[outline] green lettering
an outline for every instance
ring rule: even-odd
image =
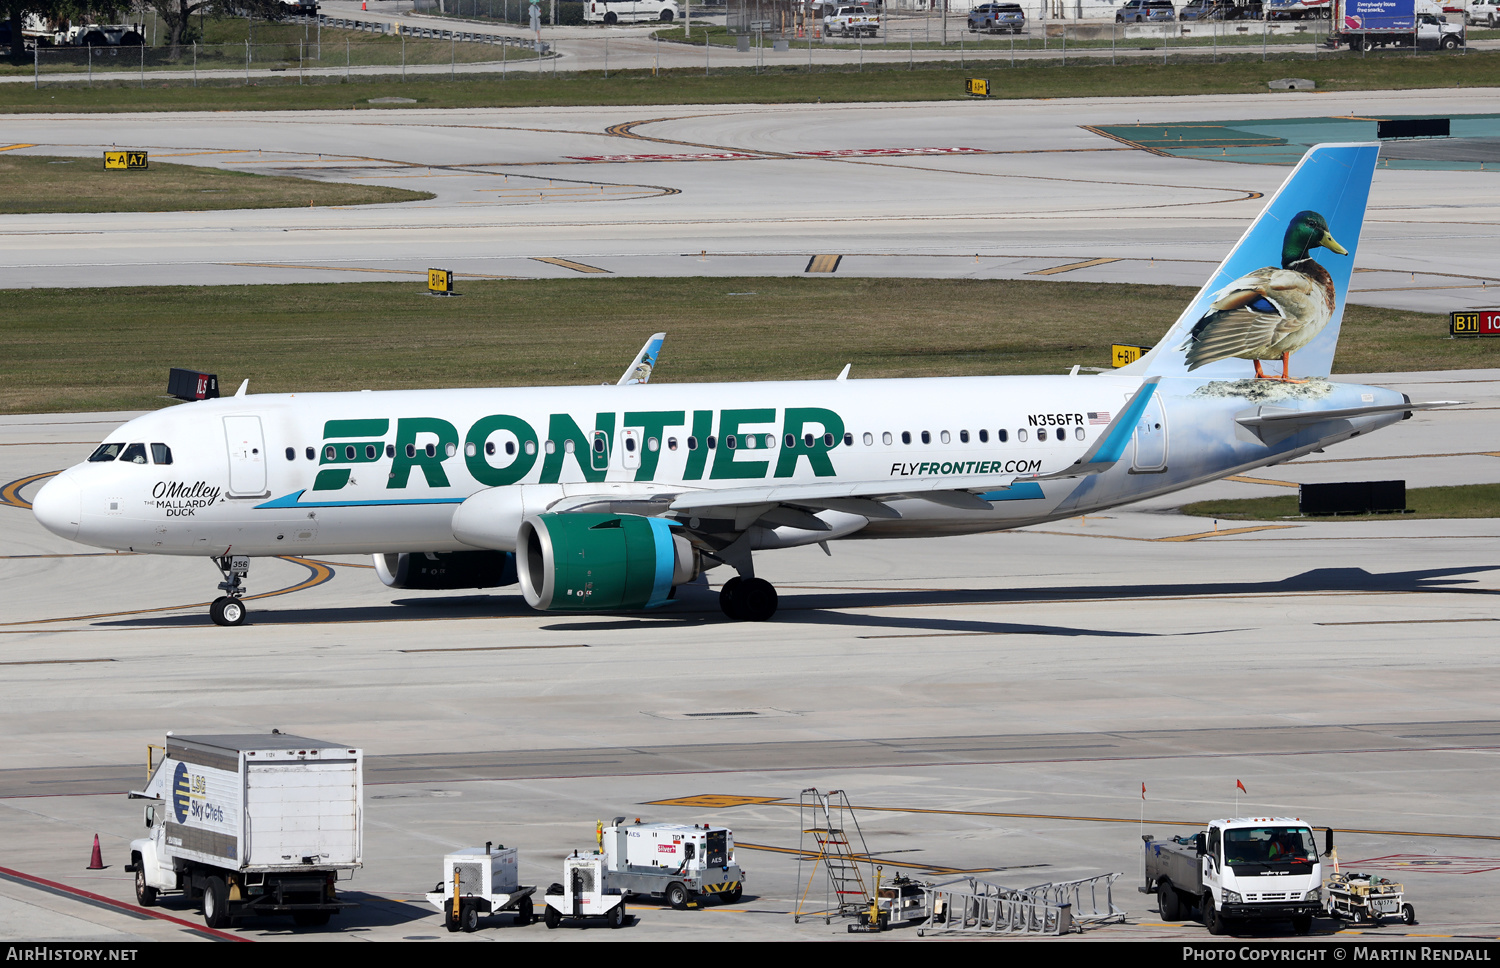
[[[712,431],[713,412],[705,410],[694,411],[692,433],[696,440],[697,448],[689,452],[683,476],[684,481],[698,480],[702,478],[708,455],[706,439]]]
[[[441,464],[448,458],[448,447],[457,447],[458,435],[456,427],[439,417],[400,418],[397,423],[396,453],[387,487],[391,489],[406,488],[413,467],[420,467],[429,487],[447,487],[451,485]],[[438,437],[431,456],[426,451],[427,444],[416,446],[417,435],[424,433]],[[413,448],[409,457],[407,447]]]
[[[313,490],[335,490],[343,488],[347,483],[351,474],[350,469],[326,469],[319,471],[315,479]]]
[[[721,438],[710,479],[757,479],[766,477],[770,461],[736,460],[738,448],[732,449],[724,445],[730,435],[739,436],[739,429],[742,423],[769,423],[775,420],[775,410],[771,408],[735,409],[721,411],[719,429]],[[736,440],[737,445],[744,440]]]
[[[524,478],[536,462],[538,442],[535,431],[525,420],[511,415],[497,414],[483,417],[472,426],[466,438],[466,464],[471,475],[480,483],[491,486],[501,486],[513,484]],[[489,438],[498,431],[507,431],[515,437],[516,455],[507,465],[498,467],[491,463],[485,449]],[[472,455],[467,454],[467,444],[475,447]],[[532,446],[528,452],[527,443]]]
[[[566,441],[573,440],[575,450],[574,459],[586,482],[596,483],[603,481],[607,473],[609,456],[612,448],[616,415],[612,412],[596,414],[596,433],[602,432],[605,436],[605,451],[597,456],[592,452],[592,436],[587,438],[569,414],[553,414],[550,419],[548,438],[554,445],[554,451],[545,456],[540,479],[542,483],[559,483],[567,453]]]
[[[324,438],[371,437],[381,437],[387,433],[389,426],[388,419],[350,419],[325,421]]]
[[[836,447],[843,436],[845,427],[841,417],[831,410],[815,407],[801,408],[786,408],[783,434],[797,437],[796,447],[782,449],[776,468],[775,477],[780,478],[792,477],[796,473],[798,459],[805,458],[817,477],[835,476],[835,471],[822,435],[831,434]],[[814,442],[812,448],[807,448],[802,438],[804,431],[810,425],[815,425]]]
[[[659,448],[654,451],[644,445],[646,440],[642,440],[641,463],[636,473],[635,481],[650,481],[654,479],[661,455],[660,447],[664,445],[663,437],[665,428],[671,426],[683,426],[685,418],[685,411],[658,411],[654,412],[625,412],[622,426],[638,426],[642,428],[642,437],[648,439],[655,437],[658,441]]]

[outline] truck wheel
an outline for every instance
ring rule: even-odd
[[[137,869],[135,873],[135,892],[138,904],[143,907],[151,907],[157,905],[158,890],[147,885],[141,859],[135,859]]]
[[[563,884],[558,883],[552,883],[546,890],[546,895],[551,896],[560,896],[564,894]]]
[[[612,12],[609,12],[604,15],[603,21],[605,25],[614,25],[618,22],[618,18],[616,14]]]
[[[742,888],[737,886],[720,894],[720,899],[723,904],[736,904],[741,900],[742,894]]]
[[[625,906],[623,901],[611,909],[607,916],[607,920],[608,926],[612,929],[616,929],[623,926],[625,919]]]
[[[545,910],[544,919],[546,925],[548,929],[554,929],[558,927],[561,921],[561,916],[556,909],[548,905]]]
[[[664,895],[669,905],[675,909],[682,910],[686,908],[688,900],[688,893],[686,888],[681,882],[673,882],[667,888]]]
[[[1179,921],[1182,916],[1181,903],[1176,890],[1169,881],[1162,881],[1157,887],[1158,895],[1159,909],[1162,919],[1169,922]]]
[[[527,926],[533,923],[534,918],[533,905],[529,896],[519,901],[515,909],[516,917],[516,924],[520,926]]]
[[[1312,915],[1302,915],[1293,918],[1292,923],[1294,932],[1299,935],[1306,935],[1311,931],[1313,920]]]
[[[298,927],[321,927],[327,924],[331,916],[331,912],[325,911],[297,911],[292,913],[294,922]]]
[[[1401,908],[1401,916],[1404,923],[1408,925],[1413,925],[1417,924],[1414,908],[1411,904],[1403,904]]]
[[[1202,913],[1203,921],[1210,935],[1221,936],[1225,934],[1227,929],[1224,919],[1217,910],[1211,895],[1205,895],[1202,904]]]
[[[1443,47],[1449,50],[1456,49],[1459,45],[1459,40],[1455,37],[1450,36],[1443,39]]]
[[[463,931],[467,933],[472,933],[478,929],[479,923],[478,911],[476,906],[472,904],[468,904],[461,907],[460,916],[460,924]]]
[[[228,925],[227,885],[223,877],[215,876],[208,879],[204,889],[202,907],[205,922],[208,927],[218,929]]]

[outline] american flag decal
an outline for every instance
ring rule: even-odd
[[[1110,412],[1090,412],[1086,415],[1088,416],[1090,425],[1107,425],[1110,421]]]

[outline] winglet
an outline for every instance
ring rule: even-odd
[[[249,380],[247,377],[242,383],[234,395],[235,398],[244,398],[247,394]]]
[[[1042,479],[1066,478],[1101,473],[1111,467],[1120,460],[1140,418],[1161,380],[1161,376],[1152,376],[1146,380],[1085,454],[1066,469],[1046,475]]]
[[[660,353],[666,334],[663,332],[654,334],[649,338],[617,383],[618,386],[641,385],[648,383]]]

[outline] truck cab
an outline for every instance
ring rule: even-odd
[[[1259,817],[1214,820],[1203,833],[1161,841],[1145,836],[1145,893],[1157,893],[1163,920],[1174,921],[1195,907],[1211,934],[1227,934],[1243,921],[1290,920],[1298,934],[1310,930],[1313,916],[1322,909],[1322,872],[1320,855],[1312,827],[1297,818]],[[1327,832],[1326,853],[1332,850],[1332,831]]]

